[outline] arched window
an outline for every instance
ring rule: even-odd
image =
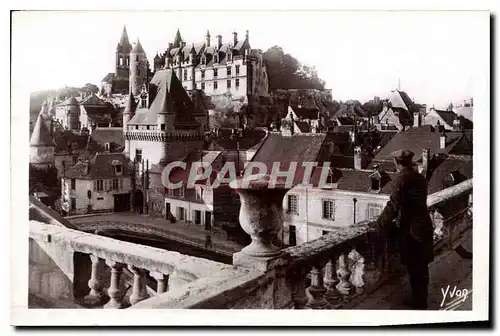
[[[124,62],[123,57],[119,57],[119,65],[121,65],[121,66],[125,64],[123,64]]]

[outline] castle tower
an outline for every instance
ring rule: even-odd
[[[46,125],[41,113],[38,116],[38,117],[31,136],[30,143],[30,164],[42,169],[48,169],[54,165],[54,145],[52,137],[49,130]]]
[[[147,59],[146,54],[139,40],[139,38],[130,53],[130,92],[135,96],[140,94],[141,89],[143,85],[147,83],[148,69],[148,63]]]
[[[72,130],[77,130],[79,129],[79,125],[80,109],[78,101],[73,97],[71,97],[68,102],[66,107],[67,109],[67,127]]]
[[[128,123],[134,117],[136,108],[137,106],[135,99],[132,93],[130,93],[128,99],[127,104],[123,112],[123,128],[124,136],[125,134],[126,135]],[[124,154],[129,155],[129,142],[127,138],[125,137],[125,145]]]
[[[132,49],[128,36],[127,31],[125,26],[124,26],[120,40],[117,46],[116,53],[116,68],[115,73],[117,78],[122,79],[128,79],[129,75],[130,63],[130,53]]]

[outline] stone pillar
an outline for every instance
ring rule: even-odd
[[[103,308],[115,308],[120,309],[125,308],[126,304],[123,301],[123,295],[119,288],[123,265],[122,263],[117,262],[110,260],[106,260],[106,264],[111,268],[111,274],[110,285],[108,289],[108,294],[110,298],[109,302]]]
[[[323,283],[323,276],[321,270],[322,267],[318,265],[314,265],[312,268],[310,273],[311,277],[311,285],[307,288],[306,292],[308,299],[306,306],[307,309],[329,309],[329,304],[325,297],[325,293],[328,292]]]
[[[338,269],[337,274],[339,281],[339,282],[336,287],[339,292],[343,295],[346,296],[351,294],[352,290],[352,285],[349,280],[351,273],[347,264],[346,258],[344,254],[342,254],[339,259],[339,265]]]
[[[330,304],[335,308],[339,303],[341,299],[340,294],[336,288],[337,283],[338,285],[337,272],[337,258],[333,258],[324,266],[324,283],[326,290],[325,297]]]
[[[160,272],[150,272],[150,274],[157,282],[157,294],[161,294],[167,291],[168,291],[168,275],[166,275]]]
[[[92,263],[91,268],[91,276],[88,282],[88,286],[90,287],[90,291],[88,295],[84,299],[84,303],[93,306],[97,306],[103,304],[107,297],[103,290],[103,285],[100,278],[100,273],[102,269],[103,264],[103,260],[98,257],[94,255],[90,254],[90,259]]]
[[[133,265],[129,265],[129,269],[134,275],[133,283],[132,292],[129,298],[130,304],[133,305],[149,297],[146,290],[145,279],[144,279],[146,271]]]
[[[276,183],[275,188],[268,188],[269,184],[269,175],[261,175],[255,180],[256,176],[249,176],[235,180],[230,184],[231,188],[235,189],[240,196],[241,204],[239,219],[240,225],[245,232],[250,235],[252,242],[240,251],[233,255],[233,265],[237,265],[254,267],[264,271],[268,269],[270,261],[281,255],[281,250],[272,243],[277,239],[277,234],[283,227],[283,211],[282,204],[284,196],[289,189],[282,184]]]

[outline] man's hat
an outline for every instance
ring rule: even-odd
[[[404,149],[400,149],[391,153],[391,156],[399,160],[406,160],[404,161],[412,160],[414,154],[412,151]]]

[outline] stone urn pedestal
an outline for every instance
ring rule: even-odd
[[[251,243],[239,252],[233,254],[233,265],[238,266],[250,267],[265,271],[281,261],[283,261],[281,248],[274,244],[278,239],[277,234],[283,229],[283,198],[290,188],[285,188],[284,184],[277,183],[270,189],[269,175],[259,175],[256,180],[256,176],[251,176],[238,179],[231,182],[230,187],[234,189],[240,197],[241,205],[239,216],[239,221],[242,228],[252,239]]]

